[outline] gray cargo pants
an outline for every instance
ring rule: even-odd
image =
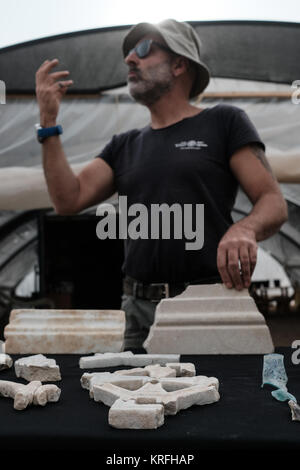
[[[138,348],[142,348],[144,342],[148,335],[150,327],[153,324],[155,316],[155,311],[156,307],[159,302],[153,302],[149,300],[138,299],[131,295],[122,294],[121,310],[125,310],[126,319],[125,342],[124,349]]]

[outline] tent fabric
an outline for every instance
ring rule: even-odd
[[[50,202],[41,165],[41,148],[35,137],[34,124],[39,121],[39,113],[34,94],[35,71],[45,59],[57,57],[60,61],[59,69],[69,69],[74,83],[71,90],[75,94],[102,93],[96,96],[75,97],[68,94],[62,103],[58,120],[64,129],[62,140],[67,157],[75,172],[97,155],[113,135],[133,128],[145,126],[150,120],[147,109],[133,102],[128,95],[126,90],[117,88],[125,85],[127,70],[122,58],[121,43],[129,28],[124,26],[72,33],[0,49],[0,79],[5,82],[7,96],[6,105],[0,104],[0,210],[24,210],[41,207],[47,207]],[[291,23],[229,21],[225,22],[192,22],[203,43],[203,60],[210,68],[212,76],[248,80],[245,90],[261,91],[266,90],[292,92],[291,85],[293,81],[300,79],[300,25]],[[289,207],[289,220],[276,235],[260,243],[261,247],[274,256],[284,267],[291,280],[300,282],[300,223],[299,210],[300,202],[299,169],[300,144],[299,137],[300,106],[292,103],[292,99],[232,99],[225,102],[240,107],[246,111],[257,128],[266,146],[270,162],[278,179],[285,182],[280,185]],[[233,213],[235,221],[250,212],[251,205],[244,194],[240,190]],[[212,106],[225,100],[205,99],[196,104],[201,107]],[[213,78],[207,90],[220,91],[219,84],[225,81]],[[229,90],[238,91],[243,82],[235,80],[229,83]],[[11,97],[10,93],[29,94],[26,98],[19,96]],[[0,222],[5,219],[5,213],[0,213]]]
[[[34,93],[35,71],[45,59],[59,58],[61,68],[70,70],[74,80],[73,93],[92,93],[126,84],[127,71],[123,61],[121,49],[123,39],[129,29],[129,25],[83,31],[45,38],[0,49],[0,78],[5,82],[7,93]],[[208,66],[213,76],[275,82],[289,84],[300,77],[300,24],[294,23],[255,21],[212,21],[210,22],[190,22],[195,28],[203,44],[203,60]]]
[[[127,94],[106,94],[101,97],[85,98],[66,98],[61,105],[58,121],[63,126],[64,132],[61,138],[70,164],[86,163],[98,155],[113,135],[135,128],[141,128],[149,123],[149,113],[147,109],[131,100]],[[28,206],[18,206],[18,198],[14,198],[16,206],[10,200],[10,206],[6,205],[8,195],[12,198],[12,192],[19,193],[23,196],[25,190],[36,187],[37,181],[37,175],[42,173],[32,172],[32,184],[29,178],[30,172],[25,170],[22,175],[22,167],[29,168],[41,169],[41,147],[35,136],[34,124],[39,121],[38,107],[34,97],[9,99],[6,105],[1,105],[0,122],[0,209],[25,209],[30,208],[30,199]],[[254,99],[216,100],[204,98],[197,106],[202,107],[211,107],[220,102],[225,102],[239,107],[245,110],[253,121],[266,145],[266,152],[274,172],[279,181],[287,183],[295,183],[300,182],[300,143],[299,136],[300,114],[300,106],[294,104],[288,99],[274,99],[269,100],[258,98]],[[293,185],[293,200],[300,205],[300,192],[297,185]],[[40,179],[38,184],[42,187],[44,180]],[[33,192],[33,202],[37,202],[36,196]],[[41,207],[45,207],[41,199]],[[11,170],[12,166],[19,169]],[[260,85],[255,83],[258,90]],[[21,201],[25,202],[22,196]]]

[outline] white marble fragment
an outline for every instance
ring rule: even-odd
[[[110,351],[117,352],[122,351],[124,344],[125,320],[125,313],[120,310],[96,310],[42,309],[16,309],[11,312],[8,325],[4,328],[5,346],[6,352],[10,354],[86,354],[96,352],[105,352]]]
[[[192,363],[181,363],[177,362],[179,363],[167,363],[166,365],[167,367],[175,369],[177,378],[178,377],[191,377],[196,375],[195,365]]]
[[[47,402],[57,402],[59,399],[61,391],[56,385],[44,385],[39,381],[33,381],[26,385],[14,382],[0,380],[0,396],[14,398],[14,408],[17,410],[23,410],[30,404],[45,406]]]
[[[181,356],[177,354],[137,354],[135,355],[130,351],[120,353],[97,353],[93,356],[89,356],[80,358],[79,364],[80,368],[99,368],[104,367],[125,366],[140,367],[154,364],[165,365],[170,362],[179,362]]]
[[[190,285],[184,292],[177,296],[161,300],[156,309],[155,320],[143,345],[148,353],[166,353],[178,352],[182,354],[265,354],[273,352],[274,348],[268,327],[263,316],[258,310],[253,299],[249,294],[247,288],[240,291],[233,289],[228,289],[222,284],[211,284],[209,285]]]
[[[171,392],[167,392],[160,383],[152,379],[152,382],[147,383],[137,390],[133,391],[128,390],[110,383],[106,383],[102,385],[93,385],[94,400],[104,403],[108,406],[112,406],[115,401],[119,399],[126,401],[134,399],[137,404],[162,404],[164,407],[164,414],[169,415],[175,415],[179,411],[187,408],[193,405],[201,405],[213,403],[219,400],[220,396],[218,392],[214,386],[203,387],[202,385],[196,385]]]
[[[91,390],[94,383],[100,384],[110,382],[127,388],[126,384],[128,384],[128,388],[132,390],[139,387],[148,382],[151,378],[160,379],[168,377],[174,377],[182,375],[182,376],[189,377],[195,376],[195,366],[191,363],[168,363],[167,366],[154,365],[146,366],[143,368],[135,368],[116,371],[112,373],[106,372],[84,373],[81,378],[81,383],[82,387]],[[141,376],[147,379],[139,379]],[[200,376],[206,378],[204,376]]]
[[[109,411],[108,419],[111,426],[121,429],[156,429],[164,424],[164,407],[160,404],[138,404],[133,400],[124,401],[118,398],[112,406]]]
[[[15,372],[17,377],[21,377],[28,381],[38,380],[42,382],[57,381],[61,381],[61,376],[59,367],[54,359],[49,359],[41,354],[21,358],[15,361]]]
[[[0,353],[0,370],[6,369],[12,367],[13,363],[13,361],[11,357],[7,354],[3,353]]]
[[[105,383],[111,383],[120,387],[122,387],[128,390],[137,390],[147,383],[153,381],[152,377],[143,375],[137,376],[122,375],[118,371],[113,373],[107,372],[84,373],[81,378],[81,384],[84,389],[88,389],[90,392],[90,397],[93,398],[93,389],[94,385],[101,385]],[[204,387],[214,386],[218,392],[219,387],[219,383],[218,379],[214,377],[198,376],[192,377],[162,377],[156,380],[163,385],[163,388],[169,392],[197,385]]]
[[[292,416],[292,420],[295,421],[300,421],[300,407],[295,401],[291,400],[289,400],[288,403],[289,406],[291,411]]]

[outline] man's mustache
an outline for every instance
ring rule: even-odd
[[[133,73],[135,73],[138,78],[141,78],[142,76],[141,72],[138,68],[134,67],[133,67],[129,69],[128,74]]]

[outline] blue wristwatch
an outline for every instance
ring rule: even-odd
[[[39,124],[37,124],[35,125],[37,134],[37,138],[40,143],[43,143],[45,139],[52,136],[59,135],[63,133],[63,130],[61,125],[57,125],[52,127],[44,128]]]

